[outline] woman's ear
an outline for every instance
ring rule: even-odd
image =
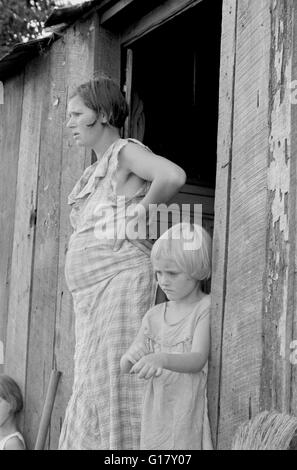
[[[100,115],[99,116],[101,124],[106,124],[108,123],[108,119],[106,114],[104,112],[100,112]]]

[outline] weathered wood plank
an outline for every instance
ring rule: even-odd
[[[277,409],[284,412],[290,412],[291,382],[290,345],[292,338],[292,326],[296,306],[294,281],[295,275],[296,226],[296,164],[291,157],[292,153],[291,140],[291,94],[290,85],[292,78],[293,18],[294,1],[285,2],[277,1],[273,3],[272,15],[271,80],[271,103],[268,169],[268,191],[267,266],[264,290],[263,332],[264,336],[261,390],[261,409]]]
[[[46,67],[41,68],[39,77],[35,74],[38,66],[38,58],[29,63],[25,69],[24,92],[21,120],[20,148],[18,164],[18,177],[17,181],[14,230],[11,276],[9,296],[5,371],[16,379],[25,393],[26,386],[27,356],[28,337],[30,317],[33,257],[35,237],[35,226],[37,202],[36,198],[37,192],[40,142],[40,129],[44,95],[39,83],[48,81]]]
[[[127,52],[126,63],[126,74],[125,93],[125,97],[128,104],[129,110],[129,114],[127,118],[125,123],[124,136],[126,138],[130,137],[131,123],[131,111],[132,91],[133,69],[133,50],[128,48],[126,52]]]
[[[291,345],[292,345],[290,361],[292,369],[291,374],[291,386],[290,411],[292,414],[297,415],[297,316],[296,312],[297,298],[297,253],[296,244],[297,222],[296,218],[297,202],[297,125],[297,108],[296,91],[291,96],[292,103],[291,110],[291,159],[290,163],[291,167],[291,187],[290,191],[293,199],[291,206],[290,216],[292,231],[290,234],[291,239],[294,240],[295,245],[294,250],[295,251],[294,256],[290,256],[290,261],[293,257],[294,263],[294,270],[290,269],[290,276],[293,281],[292,282],[290,297],[292,304],[291,309],[293,310],[292,315],[292,322]],[[296,2],[293,2],[292,23],[293,30],[292,71],[292,79],[297,81],[297,22],[297,7]],[[296,82],[294,89],[296,90]]]
[[[103,24],[109,20],[113,18],[119,13],[123,11],[126,7],[131,5],[135,0],[120,0],[114,5],[113,5],[103,13],[102,14],[100,19],[100,23]]]
[[[95,30],[94,71],[98,74],[105,74],[110,76],[120,84],[121,72],[121,51],[119,38],[119,34],[114,32],[110,31],[99,24],[99,18],[94,18],[95,24],[94,23]]]
[[[262,328],[263,282],[266,266],[266,261],[267,167],[267,155],[269,131],[268,120],[269,106],[270,58],[271,32],[270,0],[262,0],[255,2],[240,0],[238,6],[234,107],[233,146],[232,162],[228,251],[225,309],[223,330],[220,402],[220,413],[218,425],[218,448],[225,449],[230,447],[231,440],[237,427],[240,423],[259,411],[260,383],[262,360]]]
[[[67,403],[70,397],[73,382],[74,348],[75,341],[74,330],[74,316],[72,299],[67,287],[64,274],[65,262],[69,238],[72,231],[69,220],[69,207],[67,203],[67,198],[77,180],[81,175],[85,167],[91,164],[91,153],[76,146],[69,129],[63,128],[60,204],[60,220],[58,269],[57,274],[58,278],[56,308],[56,323],[54,343],[54,363],[62,375],[59,385],[51,421],[50,436],[50,448],[55,450],[58,446],[58,441]],[[68,30],[64,38],[66,58],[65,75],[65,83],[69,93],[76,86],[91,78],[94,72],[95,52],[95,38],[97,34],[97,19],[95,15],[91,19]]]
[[[60,204],[60,186],[62,147],[62,131],[65,119],[65,70],[66,66],[64,40],[55,42],[46,58],[42,57],[36,74],[40,75],[40,68],[47,66],[51,80],[38,84],[45,96],[41,121],[41,132],[37,214],[31,310],[30,329],[28,352],[27,385],[25,416],[25,433],[29,448],[34,448],[42,413],[42,409],[53,364],[53,353],[55,330],[56,300],[59,247]]]
[[[217,152],[217,170],[215,200],[215,213],[213,243],[213,259],[212,286],[211,290],[212,296],[211,335],[212,339],[209,366],[208,392],[209,400],[209,411],[214,446],[216,446],[217,440],[219,413],[221,370],[222,337],[224,317],[226,286],[227,258],[228,254],[228,240],[230,201],[230,180],[232,164],[233,136],[234,91],[236,46],[237,22],[237,1],[231,0],[225,0],[223,4],[221,45],[221,59],[219,105],[218,145]]]
[[[177,15],[200,3],[203,0],[165,0],[158,6],[147,14],[141,18],[136,22],[129,25],[125,30],[122,35],[121,40],[122,44],[126,46],[143,36],[145,34],[151,31],[165,23],[169,20],[173,19]]]
[[[0,271],[0,332],[1,352],[4,352],[6,340],[6,332],[8,307],[9,289],[13,243],[13,238],[17,176],[21,122],[21,117],[23,93],[23,75],[21,74],[13,79],[5,82],[5,96],[4,103],[0,105],[0,213],[0,252],[1,256]],[[6,359],[0,360],[0,371],[3,372],[3,367],[2,362]]]

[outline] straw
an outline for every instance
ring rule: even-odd
[[[275,411],[265,411],[255,416],[253,419],[242,424],[238,429],[234,437],[232,444],[232,450],[288,450],[297,430],[297,418],[286,414],[279,413]]]

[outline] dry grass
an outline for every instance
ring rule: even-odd
[[[232,444],[232,450],[289,450],[292,441],[297,430],[297,418],[289,415],[283,414],[273,411],[264,411],[249,421],[242,424],[238,429],[234,437]]]

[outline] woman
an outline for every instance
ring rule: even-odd
[[[77,145],[93,149],[98,160],[85,171],[69,196],[69,203],[73,206],[70,217],[74,231],[70,239],[65,268],[67,283],[73,297],[76,321],[75,328],[76,336],[74,381],[73,392],[68,405],[59,443],[60,449],[139,449],[140,429],[140,419],[143,385],[132,376],[120,375],[120,358],[131,343],[139,328],[145,312],[154,304],[156,286],[149,257],[150,251],[149,242],[142,237],[129,237],[126,229],[127,211],[136,206],[137,221],[140,227],[144,222],[143,213],[147,213],[150,204],[156,204],[170,200],[185,182],[185,172],[173,163],[151,152],[138,141],[120,138],[120,131],[128,114],[127,105],[116,83],[106,78],[100,78],[79,86],[71,97],[68,104],[69,120],[67,125],[71,130]]]

